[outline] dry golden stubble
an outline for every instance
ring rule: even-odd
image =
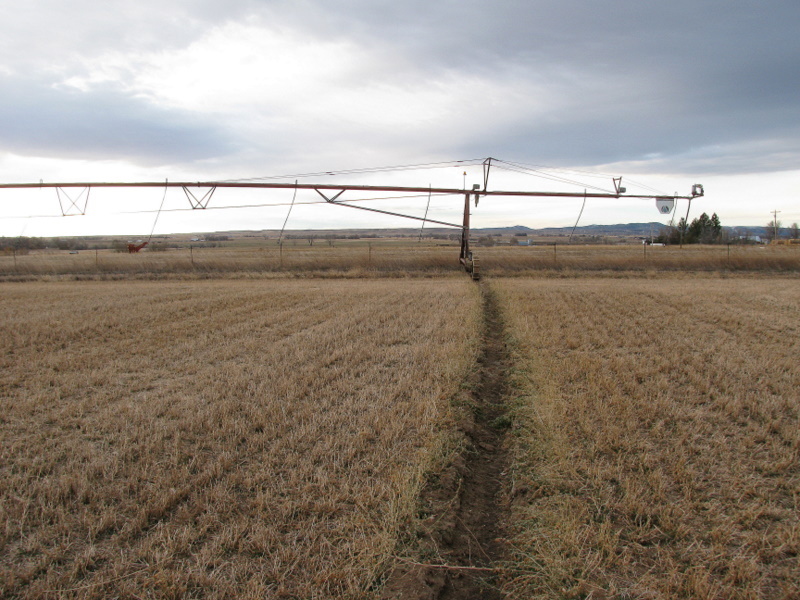
[[[364,597],[393,551],[402,522],[410,518],[425,469],[447,448],[451,416],[449,403],[476,357],[479,316],[479,296],[468,281],[278,281],[237,281],[39,283],[2,285],[0,459],[0,595],[11,597],[257,597]]]
[[[800,594],[798,550],[800,470],[798,335],[800,328],[800,284],[795,280],[767,278],[742,279],[598,280],[588,278],[568,280],[496,280],[517,355],[514,444],[516,461],[510,491],[516,532],[508,591],[524,597],[705,598],[794,598]]]

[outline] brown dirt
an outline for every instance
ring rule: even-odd
[[[380,596],[385,599],[432,600],[499,599],[505,597],[497,588],[497,561],[502,558],[504,549],[503,535],[504,503],[501,499],[502,480],[507,463],[503,439],[507,425],[503,400],[507,389],[506,375],[508,362],[502,321],[494,292],[484,283],[482,287],[484,321],[483,348],[479,359],[477,383],[472,393],[473,415],[459,424],[466,438],[468,448],[448,468],[430,478],[421,496],[421,514],[426,517],[422,524],[419,561],[401,560],[390,576]]]

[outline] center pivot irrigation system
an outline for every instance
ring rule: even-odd
[[[91,188],[166,188],[175,187],[183,188],[192,210],[206,210],[215,191],[220,188],[283,189],[296,190],[314,190],[328,204],[420,221],[462,230],[459,261],[474,280],[480,278],[480,272],[478,260],[470,249],[470,201],[477,207],[481,197],[497,196],[512,197],[583,198],[585,207],[586,199],[655,199],[658,210],[664,215],[673,213],[676,200],[688,200],[687,220],[692,199],[704,196],[702,184],[693,185],[690,195],[627,194],[621,177],[613,178],[614,191],[578,192],[552,191],[508,191],[488,189],[489,177],[492,166],[517,170],[521,165],[489,157],[480,161],[456,161],[456,164],[483,164],[483,184],[473,184],[472,189],[460,188],[434,187],[301,183],[286,183],[258,180],[183,182],[136,182],[16,183],[0,184],[0,189],[22,189],[55,188],[63,216],[85,215]],[[422,217],[349,203],[339,198],[347,191],[367,193],[395,193],[427,195],[429,207],[431,195],[451,195],[464,197],[463,219],[461,224],[428,218],[427,213]],[[78,188],[82,190],[75,200],[65,190],[70,188]],[[149,242],[137,245],[129,244],[129,252],[137,252]],[[348,173],[360,173],[383,170],[400,170],[400,168],[349,171]],[[192,189],[199,190],[196,195]]]

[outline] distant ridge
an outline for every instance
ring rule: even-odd
[[[576,235],[634,236],[643,236],[656,235],[667,225],[657,222],[635,223],[608,225],[588,225],[575,228]],[[516,225],[509,227],[474,229],[473,232],[487,235],[524,233],[530,235],[569,235],[574,227],[553,227],[533,229],[522,225]]]
[[[669,225],[658,222],[648,222],[646,223],[625,223],[609,225],[592,225],[578,226],[574,232],[576,236],[641,237],[657,236]],[[334,234],[347,234],[384,237],[403,236],[418,236],[420,228],[381,228],[359,229],[340,228],[338,229],[286,229],[285,235],[298,237],[302,236]],[[471,228],[472,237],[505,235],[509,236],[561,236],[570,235],[573,231],[573,226],[534,228],[522,225],[501,227]],[[423,236],[439,235],[456,236],[461,233],[456,229],[437,227],[424,227]],[[752,235],[763,235],[765,227],[722,227],[733,235],[748,233]],[[269,237],[277,236],[278,230],[265,230],[260,231],[240,230],[215,233],[240,235],[245,234],[254,234]]]
[[[654,222],[652,223],[636,223],[609,225],[594,225],[580,226],[575,229],[575,235],[637,236],[657,235],[666,225]],[[507,236],[520,234],[534,236],[548,236],[569,235],[573,230],[572,226],[566,227],[532,228],[522,225],[501,227],[471,228],[472,236],[486,236],[503,235]],[[420,228],[375,228],[371,229],[304,230],[287,230],[286,233],[292,235],[305,234],[346,233],[375,234],[388,237],[394,235],[406,236],[419,234]],[[424,235],[445,234],[461,235],[457,229],[437,227],[424,227]],[[272,234],[278,232],[273,230],[261,230],[265,234]]]
[[[287,229],[284,233],[285,238],[320,238],[345,236],[355,238],[365,238],[417,237],[420,233],[420,227],[406,228],[348,228],[326,229]],[[592,225],[578,226],[574,231],[575,236],[635,238],[657,237],[668,225],[657,222],[629,223],[607,225]],[[471,237],[498,236],[562,237],[571,235],[574,229],[570,226],[558,227],[534,228],[522,225],[501,227],[471,228]],[[280,229],[264,229],[256,230],[240,230],[181,232],[168,232],[158,233],[155,237],[162,240],[172,238],[188,238],[192,236],[223,236],[274,239],[280,235]],[[722,226],[732,239],[765,235],[767,227],[761,226]],[[460,230],[451,228],[437,227],[424,227],[422,232],[424,237],[437,237],[456,240],[460,235]],[[41,239],[65,239],[100,240],[133,237],[125,234],[108,234],[89,236],[57,236]],[[781,231],[782,237],[789,237],[789,228],[783,227]],[[14,238],[0,236],[0,240],[9,240]]]

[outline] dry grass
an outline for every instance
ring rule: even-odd
[[[447,453],[453,415],[449,404],[476,358],[480,311],[477,289],[468,281],[325,281],[272,281],[110,282],[1,284],[0,333],[0,596],[7,598],[367,598],[394,550],[401,523],[411,515],[424,470]]]
[[[183,274],[205,275],[238,273],[243,274],[279,274],[366,277],[406,274],[436,276],[460,273],[457,245],[437,245],[426,242],[382,240],[370,243],[338,243],[331,247],[320,241],[309,247],[303,240],[294,240],[281,249],[273,242],[263,247],[200,248],[138,253],[133,255],[102,251],[82,251],[76,255],[61,251],[36,251],[20,256],[0,255],[0,278],[31,278],[51,275],[78,274],[87,276]],[[495,276],[583,271],[648,272],[673,271],[800,271],[800,246],[726,246],[644,247],[640,245],[559,245],[518,247],[503,246],[474,249],[484,273]]]
[[[800,351],[800,281],[785,279],[721,279],[617,280],[584,278],[576,280],[502,280],[496,282],[516,349],[513,451],[516,457],[511,494],[515,532],[507,591],[520,598],[672,598],[743,599],[800,597],[800,400]]]
[[[643,271],[647,272],[676,271],[800,271],[800,247],[699,245],[653,247],[636,244],[612,245],[585,245],[557,243],[549,246],[480,248],[476,251],[486,272],[496,276],[509,275],[522,275],[551,271]]]
[[[75,255],[60,251],[40,251],[20,256],[0,256],[0,276],[79,274],[90,275],[115,274],[160,274],[183,273],[209,274],[220,273],[293,273],[304,275],[335,273],[359,277],[408,272],[437,275],[460,272],[457,247],[440,247],[427,244],[404,243],[399,245],[390,243],[329,246],[319,242],[310,247],[301,239],[280,248],[274,242],[264,247],[178,249],[161,252],[144,252],[133,254],[88,250]]]

